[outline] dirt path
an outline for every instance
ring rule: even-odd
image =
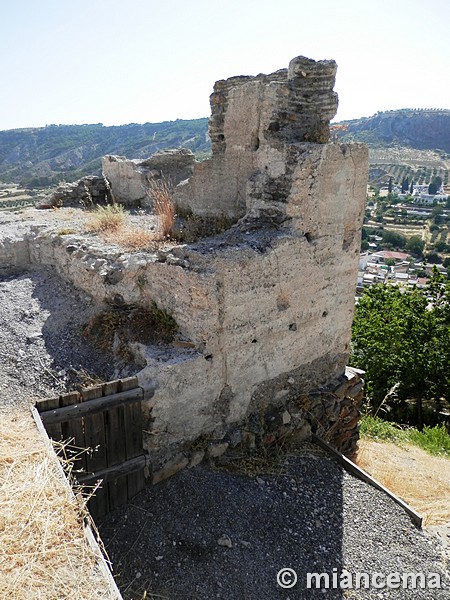
[[[60,393],[97,378],[110,378],[113,374],[113,368],[108,358],[89,344],[83,335],[83,327],[95,311],[95,307],[87,295],[81,293],[55,275],[51,270],[40,268],[0,278],[0,404],[26,405],[37,398],[49,396]]]
[[[409,504],[424,517],[424,525],[439,525],[450,524],[450,459],[433,456],[421,449],[411,445],[399,446],[395,444],[365,439],[359,442],[358,465],[377,479],[393,492]]]

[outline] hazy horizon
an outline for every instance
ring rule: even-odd
[[[100,122],[96,123],[49,123],[44,125],[21,127],[16,127],[0,131],[11,131],[18,130],[35,129],[51,127],[93,126],[98,125],[105,127],[122,127],[134,125],[141,126],[149,124],[159,124],[180,121],[187,121],[203,119],[208,119],[210,116],[201,116],[203,117],[183,118],[167,119],[163,121],[149,121],[137,123],[138,122],[121,123],[108,125]],[[344,119],[341,121],[347,121],[356,120],[364,118],[369,118],[380,112],[387,112],[407,110],[411,110],[424,111],[428,110],[433,111],[450,111],[450,108],[434,107],[402,107],[404,108],[392,109],[387,109],[384,111],[376,111],[371,115],[361,115],[361,116],[348,119]],[[333,119],[332,123],[336,123],[341,122],[336,119]]]

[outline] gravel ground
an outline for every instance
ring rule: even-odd
[[[141,492],[128,506],[111,514],[99,523],[101,535],[114,566],[114,572],[125,599],[156,598],[167,598],[171,600],[250,599],[260,600],[318,598],[387,598],[440,600],[449,597],[450,584],[441,545],[436,538],[416,529],[408,517],[389,497],[346,473],[330,458],[311,446],[309,451],[288,459],[282,475],[250,477],[202,467],[184,471],[174,478]],[[328,573],[331,586],[333,573],[341,574],[344,569],[352,573],[439,573],[446,588],[429,590],[379,589],[306,589],[307,573]],[[281,568],[293,568],[299,577],[293,589],[281,589],[275,580]]]
[[[75,388],[81,384],[100,379],[112,378],[113,368],[109,359],[87,343],[82,334],[83,326],[96,310],[88,296],[77,291],[70,285],[64,282],[49,269],[36,269],[21,273],[0,277],[0,405],[17,404],[26,404],[38,398],[47,397]]]
[[[111,514],[99,523],[100,532],[110,555],[118,581],[125,599],[159,598],[175,600],[247,599],[360,598],[378,598],[443,600],[448,598],[450,586],[442,546],[437,538],[416,529],[404,512],[385,495],[344,472],[332,459],[309,446],[308,451],[289,458],[281,475],[244,476],[204,467],[188,470],[157,486],[147,488],[126,507]],[[14,404],[26,404],[36,398],[55,395],[86,380],[86,374],[108,378],[112,377],[112,366],[109,360],[87,344],[81,333],[82,327],[96,309],[89,300],[46,268],[0,277],[0,405],[4,410]],[[339,576],[344,568],[353,573],[439,573],[446,588],[429,590],[377,589],[364,590],[306,589],[306,572],[316,572]],[[297,571],[298,583],[291,589],[281,589],[275,580],[279,570],[288,567]],[[97,373],[90,373],[93,364]]]

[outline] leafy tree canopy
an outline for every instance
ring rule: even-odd
[[[392,247],[400,249],[405,247],[406,243],[406,238],[404,235],[394,231],[385,230],[383,233],[383,244],[390,244]]]
[[[406,251],[416,256],[422,256],[425,244],[421,237],[417,236],[411,236],[408,240],[405,247]]]
[[[373,285],[359,301],[356,308],[353,329],[351,364],[365,370],[368,395],[376,408],[384,403],[391,404],[392,416],[400,421],[404,418],[407,399],[415,401],[416,410],[415,421],[421,428],[423,424],[422,402],[426,400],[436,402],[438,406],[443,399],[450,400],[450,371],[448,367],[450,360],[450,286],[435,268],[427,290],[414,289],[403,291],[397,287],[383,284]]]

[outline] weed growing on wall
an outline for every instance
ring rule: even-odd
[[[117,232],[124,227],[126,220],[127,214],[122,205],[114,204],[113,205],[99,206],[92,212],[87,227],[89,231],[107,233]]]
[[[159,179],[148,179],[148,189],[147,193],[153,204],[153,209],[159,220],[158,228],[161,239],[171,238],[173,234],[176,214],[176,210],[173,198],[173,187],[168,180],[163,178]]]
[[[174,318],[166,312],[158,307],[156,303],[152,302],[149,307],[137,306],[127,306],[106,310],[96,314],[84,327],[83,334],[88,339],[97,347],[106,352],[114,352],[120,354],[119,358],[128,359],[124,362],[131,362],[133,357],[131,352],[126,351],[129,342],[139,342],[145,344],[152,344],[161,342],[170,343],[178,328],[177,324]]]

